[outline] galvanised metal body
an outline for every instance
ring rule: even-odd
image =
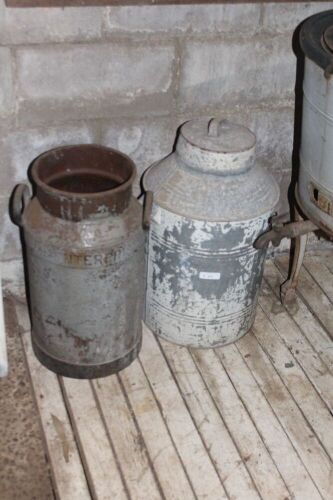
[[[35,354],[43,364],[55,372],[71,377],[88,378],[108,375],[125,367],[137,356],[141,345],[141,325],[145,271],[144,246],[144,235],[142,227],[142,207],[131,194],[132,185],[136,172],[135,166],[129,158],[112,149],[91,145],[82,145],[58,148],[44,154],[33,163],[31,174],[37,193],[21,213],[20,198],[28,190],[20,185],[14,196],[14,218],[23,227],[26,250],[32,330],[32,342]]]
[[[256,164],[254,159],[255,137],[248,129],[223,120],[201,119],[188,122],[181,127],[175,153],[151,167],[144,176],[144,187],[146,191],[153,191],[154,195],[148,245],[148,265],[145,321],[154,332],[167,340],[183,345],[195,347],[212,347],[227,344],[236,340],[246,333],[253,323],[258,293],[261,282],[266,251],[254,249],[253,244],[259,234],[266,230],[270,217],[279,197],[279,190],[271,175]]]
[[[303,86],[303,105],[299,176],[296,194],[299,205],[307,217],[330,236],[333,235],[333,97],[333,9],[310,17],[304,24],[301,31],[300,40],[305,57],[304,79]]]

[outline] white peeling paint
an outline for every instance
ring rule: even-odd
[[[253,322],[262,276],[266,250],[256,250],[253,245],[258,236],[267,229],[269,219],[279,196],[279,190],[272,176],[255,164],[254,152],[256,139],[254,134],[247,128],[216,117],[204,117],[184,123],[179,133],[175,152],[151,167],[145,176],[143,182],[144,188],[153,192],[154,196],[148,247],[148,264],[146,306],[146,324],[158,335],[177,344],[195,347],[214,347],[235,341],[249,330]]]
[[[212,347],[229,343],[235,341],[249,330],[253,322],[266,252],[254,250],[253,241],[266,229],[269,213],[254,220],[234,223],[199,221],[186,218],[154,205],[148,248],[148,265],[146,311],[146,323],[156,333],[168,340],[180,344],[195,347]],[[163,224],[156,222],[163,220]]]

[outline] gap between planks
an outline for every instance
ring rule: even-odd
[[[30,321],[26,305],[15,302],[15,305],[23,347],[39,414],[51,469],[54,489],[57,497],[62,500],[87,500],[91,497],[84,470],[77,447],[76,441],[63,398],[62,392],[56,375],[42,366],[33,354],[30,337]]]
[[[312,277],[306,268],[306,264],[309,260],[309,256],[305,261],[305,265],[301,269],[299,277],[297,290],[298,296],[302,298],[308,308],[316,317],[318,321],[326,331],[333,341],[333,304],[332,302],[321,287]],[[288,256],[281,256],[276,259],[277,266],[286,277],[288,270]],[[330,279],[332,274],[327,272],[326,279]]]

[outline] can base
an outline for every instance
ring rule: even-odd
[[[79,379],[90,379],[104,377],[118,372],[122,370],[132,363],[139,353],[141,348],[142,340],[141,338],[135,347],[123,357],[112,361],[112,362],[94,365],[82,365],[69,363],[54,357],[44,351],[32,338],[32,344],[34,353],[41,364],[50,370],[60,375],[67,377]]]
[[[191,338],[183,336],[181,339],[164,331],[160,328],[149,325],[148,321],[144,319],[144,323],[147,327],[155,336],[173,344],[188,348],[195,349],[211,349],[220,348],[232,344],[236,342],[244,336],[251,330],[254,320],[254,315],[250,322],[246,328],[241,328],[238,333],[238,334],[230,336],[222,337],[212,342],[208,342],[207,339],[200,337],[196,338],[192,336]]]
[[[184,341],[182,342],[179,341],[164,335],[159,332],[154,334],[164,340],[172,344],[191,349],[205,350],[225,347],[236,342],[244,336],[250,331],[248,329],[237,336],[231,339],[218,341],[211,344],[203,342]]]

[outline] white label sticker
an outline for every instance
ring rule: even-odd
[[[220,273],[214,272],[201,272],[199,273],[199,277],[200,279],[213,280],[219,280],[221,276]]]

